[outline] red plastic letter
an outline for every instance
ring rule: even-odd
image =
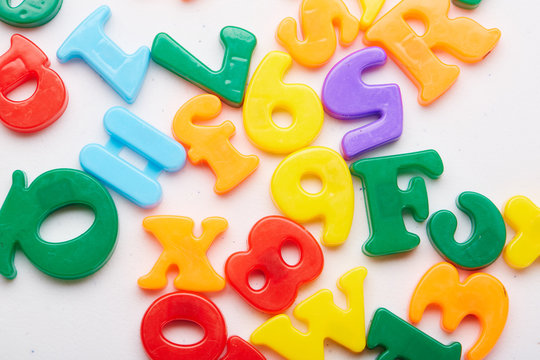
[[[241,296],[254,307],[261,311],[269,313],[279,313],[291,306],[295,299],[300,285],[306,282],[313,280],[321,273],[323,266],[323,255],[319,245],[312,235],[300,225],[286,218],[277,216],[270,216],[262,219],[254,225],[249,235],[248,241],[249,251],[236,253],[230,256],[226,264],[226,275],[230,283]],[[288,265],[281,256],[281,250],[286,242],[293,242],[299,249],[301,254],[299,262],[293,266]],[[266,282],[262,289],[255,290],[249,285],[248,278],[250,273],[257,270],[261,271],[265,276]]]
[[[6,126],[12,130],[25,133],[38,131],[50,125],[64,113],[68,102],[68,96],[63,82],[58,74],[49,68],[50,61],[39,47],[21,35],[16,34],[11,37],[11,47],[6,53],[0,56],[0,119]],[[13,101],[7,98],[8,93],[33,77],[37,80],[37,89],[28,99],[21,101]]]
[[[227,337],[227,332],[223,316],[214,303],[200,295],[184,292],[175,292],[160,297],[149,307],[143,318],[141,326],[141,338],[145,349],[150,358],[154,360],[171,360],[175,359],[192,360],[217,360],[224,350]],[[184,345],[176,344],[164,338],[162,330],[165,325],[176,320],[185,320],[195,323],[204,329],[204,336],[202,340],[194,344]],[[237,336],[233,336],[227,341],[228,351],[222,360],[265,360],[264,356],[248,343]]]

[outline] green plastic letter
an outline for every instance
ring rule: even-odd
[[[252,54],[256,45],[256,38],[252,33],[237,27],[227,26],[222,29],[220,36],[225,48],[225,53],[221,69],[214,71],[210,69],[164,32],[156,36],[153,43],[151,52],[152,58],[155,62],[172,72],[206,91],[216,94],[231,106],[240,107],[243,101],[249,68]]]
[[[457,6],[464,9],[474,9],[478,7],[482,0],[452,0],[453,4]]]
[[[40,26],[52,20],[58,13],[62,5],[62,0],[26,0],[14,7],[11,6],[11,0],[0,0],[0,20],[10,25],[18,27],[28,28]]]
[[[55,169],[42,174],[28,187],[25,173],[17,169],[13,174],[13,183],[4,203],[0,210],[0,274],[9,279],[16,277],[16,272],[13,262],[17,244],[28,258],[38,269],[51,276],[64,279],[75,279],[85,277],[99,270],[109,259],[115,246],[118,227],[118,219],[115,205],[107,190],[92,177],[81,171],[70,169]],[[46,218],[55,211],[70,205],[80,205],[88,207],[94,212],[95,218],[93,225],[85,232],[76,238],[60,243],[50,243],[43,240],[39,233],[41,225]]]
[[[370,225],[370,236],[363,247],[364,253],[369,256],[379,256],[400,253],[412,250],[418,246],[420,240],[418,236],[407,231],[403,218],[403,212],[407,211],[411,213],[416,222],[420,222],[426,220],[429,214],[428,199],[424,180],[420,177],[414,177],[410,180],[407,190],[400,190],[397,183],[398,174],[420,172],[433,179],[439,177],[443,171],[443,163],[438,153],[434,150],[426,150],[420,152],[359,160],[351,165],[352,174],[361,178],[364,186],[366,206]]]
[[[442,344],[428,335],[403,320],[384,308],[379,308],[375,313],[369,331],[367,341],[367,348],[372,349],[381,346],[387,349],[377,357],[377,360],[425,360],[429,359],[446,360],[460,360],[462,348],[460,343],[455,342],[447,346]]]
[[[448,261],[459,267],[469,270],[481,269],[491,264],[500,256],[506,241],[506,227],[503,219],[497,207],[487,198],[480,194],[473,192],[463,192],[456,200],[457,207],[471,218],[472,226],[471,235],[466,242],[458,243],[453,239],[457,226],[456,216],[452,212],[445,210],[438,211],[431,216],[427,224],[428,235],[433,245],[441,255]]]

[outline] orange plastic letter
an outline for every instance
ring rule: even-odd
[[[260,159],[254,155],[244,155],[238,152],[228,140],[234,135],[235,127],[232,122],[227,121],[217,126],[202,126],[194,125],[192,121],[201,121],[210,120],[218,116],[221,111],[221,102],[216,95],[205,94],[194,97],[183,105],[176,114],[173,123],[173,133],[176,139],[189,149],[188,156],[193,165],[206,162],[217,177],[214,190],[217,194],[223,194],[233,189],[256,170]]]
[[[434,101],[452,86],[459,74],[459,67],[454,65],[447,65],[440,61],[432,51],[434,49],[445,51],[463,61],[472,63],[482,60],[495,46],[499,39],[501,34],[498,29],[486,29],[471,19],[467,18],[448,19],[448,13],[450,6],[450,0],[403,0],[387,13],[368,30],[365,35],[365,42],[370,45],[378,45],[388,50],[398,64],[420,90],[418,100],[420,104],[427,105]],[[421,36],[417,35],[406,22],[412,19],[421,20],[426,26],[426,33]]]
[[[279,26],[276,34],[278,42],[283,45],[295,60],[302,65],[309,67],[319,67],[323,65],[331,58],[335,51],[337,43],[334,26],[339,28],[340,34],[340,45],[345,46],[349,45],[354,41],[358,34],[359,30],[359,21],[351,14],[342,0],[303,0],[300,12],[300,19],[304,41],[299,41],[297,35],[297,22],[292,18],[287,18],[282,21]]]
[[[496,343],[504,328],[507,318],[509,303],[507,293],[502,283],[493,276],[483,273],[476,273],[468,277],[462,284],[459,280],[459,274],[455,267],[448,263],[439,263],[432,267],[422,278],[416,288],[411,300],[409,314],[410,321],[415,325],[420,321],[427,306],[433,304],[439,305],[442,311],[441,327],[448,332],[453,332],[467,315],[474,315],[480,322],[482,329],[480,337],[466,355],[467,360],[480,360],[485,358]]]
[[[171,266],[176,265],[179,273],[174,282],[175,287],[180,290],[203,292],[218,291],[225,287],[225,280],[214,271],[206,256],[206,252],[217,235],[225,231],[228,225],[225,219],[218,217],[205,218],[202,223],[203,234],[198,238],[192,234],[194,223],[191,218],[177,216],[151,216],[144,219],[143,227],[154,235],[162,245],[164,250],[156,262],[149,274],[139,278],[138,283],[141,288],[148,289],[163,289],[167,284],[166,272]]]

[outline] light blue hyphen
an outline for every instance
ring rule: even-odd
[[[159,131],[123,107],[112,107],[104,116],[104,127],[111,137],[108,143],[104,146],[96,144],[89,144],[80,151],[80,162],[83,169],[125,197],[139,206],[147,208],[155,206],[160,200],[162,191],[157,179],[162,171],[175,172],[181,169],[185,165],[186,153],[183,147],[177,142]],[[118,156],[120,152],[125,146],[129,148],[147,160],[148,164],[143,171]]]
[[[74,58],[81,58],[103,78],[124,100],[130,104],[134,102],[140,90],[149,65],[150,57],[150,49],[144,46],[131,55],[124,53],[104,32],[103,27],[111,14],[110,8],[105,5],[100,7],[87,17],[68,37],[57,51],[57,56],[60,62],[64,63]]]

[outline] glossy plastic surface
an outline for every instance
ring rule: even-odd
[[[449,345],[445,345],[416,328],[386,309],[380,307],[375,313],[370,326],[367,338],[367,346],[370,350],[381,346],[386,349],[377,357],[377,360],[421,360],[425,359],[450,360],[460,360],[462,348],[460,343],[455,342]]]
[[[230,141],[235,132],[235,127],[232,122],[227,121],[217,126],[204,126],[193,124],[197,122],[211,120],[217,117],[221,111],[221,102],[217,96],[206,94],[194,97],[184,104],[177,112],[174,118],[172,130],[175,138],[188,148],[188,157],[193,164],[207,164],[215,175],[217,179],[213,190],[218,194],[224,194],[236,187],[257,169],[259,162],[258,156],[253,155],[244,155],[234,148]]]
[[[157,299],[148,309],[143,318],[141,326],[141,338],[145,349],[151,360],[217,360],[224,350],[227,331],[223,317],[221,313],[214,303],[202,296],[193,293],[178,292],[165,295]],[[204,338],[196,344],[176,344],[166,339],[163,334],[163,328],[169,323],[176,320],[181,320],[193,322],[204,329]],[[249,343],[237,336],[232,336],[227,341],[227,352],[221,360],[265,360],[264,356]]]
[[[157,63],[172,72],[206,91],[214,93],[230,105],[237,107],[242,105],[252,54],[256,45],[256,37],[248,31],[238,27],[228,26],[221,29],[220,38],[226,50],[221,68],[216,71],[210,69],[164,32],[159,34],[155,37],[152,47],[152,59]]]
[[[370,235],[363,247],[363,252],[369,256],[382,256],[410,251],[418,246],[420,239],[417,235],[407,231],[403,218],[404,211],[410,213],[415,221],[420,222],[426,220],[429,214],[429,210],[426,186],[423,178],[416,176],[411,179],[406,190],[401,190],[397,183],[397,179],[400,174],[421,173],[433,179],[439,178],[443,171],[443,163],[438,153],[434,150],[427,150],[418,152],[358,160],[350,166],[352,174],[361,178],[364,190],[364,195],[370,228]]]
[[[438,211],[431,216],[427,224],[427,232],[432,244],[442,257],[457,266],[469,270],[481,269],[493,263],[500,255],[503,250],[506,240],[506,226],[498,209],[489,199],[482,195],[474,192],[462,192],[456,200],[457,207],[470,217],[472,225],[471,233],[465,242],[456,242],[454,236],[457,226],[457,219],[452,212],[445,210]]]
[[[64,279],[79,279],[92,274],[100,269],[108,261],[115,247],[118,228],[118,218],[115,205],[107,190],[93,178],[81,171],[72,169],[55,169],[41,174],[28,187],[25,173],[19,170],[13,172],[13,183],[0,211],[0,274],[9,279],[15,278],[17,273],[14,267],[15,249],[20,248],[26,256],[39,270],[53,277]],[[73,205],[84,206],[94,213],[95,219],[92,225],[82,234],[70,240],[59,243],[46,242],[40,235],[41,225],[49,215],[58,210]]]
[[[287,154],[308,146],[317,136],[321,130],[324,118],[324,111],[318,95],[312,88],[303,84],[286,84],[281,81],[292,64],[292,59],[287,53],[272,51],[265,56],[253,74],[247,89],[245,103],[243,109],[244,126],[247,134],[255,146],[270,153],[279,154]],[[292,124],[286,128],[277,126],[272,119],[272,114],[277,111],[283,111],[289,113],[292,118]]]
[[[455,5],[464,9],[473,9],[477,8],[480,4],[482,0],[452,0],[452,3]]]
[[[367,274],[367,270],[362,267],[356,267],[345,274],[339,279],[338,286],[347,296],[347,309],[343,310],[335,305],[332,292],[326,289],[318,292],[300,303],[294,310],[293,314],[298,320],[307,323],[308,331],[304,333],[294,328],[289,317],[283,314],[271,318],[253,332],[250,339],[252,343],[269,347],[288,360],[324,360],[325,339],[330,339],[355,353],[361,352],[365,347],[364,302],[363,282]]]
[[[368,69],[386,64],[386,53],[380,47],[371,47],[360,50],[349,55],[334,66],[327,75],[323,85],[321,99],[326,112],[336,119],[353,120],[376,114],[379,119],[361,127],[347,132],[341,141],[341,148],[344,158],[348,160],[375,148],[396,140],[401,136],[403,128],[403,107],[400,88],[397,84],[375,85],[368,85],[362,81],[362,73]]]
[[[227,337],[227,332],[225,322],[221,313],[214,303],[201,295],[183,292],[175,292],[163,296],[154,301],[146,311],[141,324],[141,337],[143,345],[149,357],[153,360],[170,360],[174,359],[197,360],[216,360],[224,349]],[[190,321],[200,326],[204,331],[204,338],[196,344],[182,345],[174,343],[166,339],[163,334],[163,327],[167,324],[176,320]]]
[[[176,216],[151,216],[144,219],[143,226],[147,231],[151,232],[163,247],[163,251],[149,273],[138,280],[139,287],[146,289],[161,289],[167,286],[167,271],[175,265],[178,270],[178,274],[174,281],[175,289],[202,292],[221,291],[225,286],[225,280],[214,271],[205,254],[216,237],[227,229],[228,223],[224,218],[216,217],[205,218],[202,222],[202,235],[196,238],[193,234],[194,222],[191,218]]]
[[[480,61],[493,50],[502,33],[497,29],[486,29],[471,19],[463,17],[455,19],[448,19],[448,13],[450,6],[450,0],[403,0],[370,27],[365,34],[365,44],[381,46],[386,49],[405,73],[415,84],[419,90],[418,102],[423,105],[429,105],[450,88],[456,80],[460,71],[458,66],[445,64],[434,54],[433,50],[443,51],[448,53],[462,61],[472,63]],[[420,20],[425,24],[426,32],[420,36],[406,22],[411,19]]]
[[[531,265],[540,255],[540,209],[529,199],[524,196],[515,196],[508,201],[505,207],[503,215],[506,222],[516,233],[514,237],[506,247],[503,254],[507,264],[516,269],[522,269]]]
[[[12,0],[0,0],[0,20],[10,25],[18,27],[27,28],[35,27],[43,25],[52,20],[57,14],[62,6],[63,0],[23,0],[20,4],[15,7],[11,6]]]
[[[130,104],[134,102],[142,86],[150,62],[150,49],[145,46],[141,47],[133,54],[127,54],[118,47],[104,32],[103,28],[111,14],[111,9],[104,4],[87,17],[68,37],[57,51],[57,56],[60,62],[64,63],[78,57],[83,60],[111,86],[124,100]]]
[[[58,74],[49,68],[50,62],[48,58],[39,47],[23,36],[15,33],[11,38],[11,46],[9,50],[0,56],[0,121],[11,130],[25,133],[38,131],[50,125],[64,113],[68,103],[68,96],[64,83]],[[34,79],[38,82],[35,92],[27,99],[20,101],[9,100],[7,94],[30,79]]]
[[[300,223],[315,221],[320,221],[324,223],[321,241],[325,246],[334,246],[342,244],[347,240],[352,224],[354,209],[354,191],[351,176],[344,160],[338,153],[331,149],[323,147],[309,147],[291,154],[280,163],[273,174],[271,182],[271,191],[273,200],[276,206],[289,218]],[[302,186],[302,179],[314,177],[320,180],[322,187],[318,193],[307,192]]]
[[[185,164],[186,152],[182,146],[123,107],[113,107],[107,111],[104,117],[104,125],[107,132],[111,137],[108,143],[104,146],[93,144],[86,145],[80,152],[80,162],[83,169],[97,178],[126,198],[139,206],[147,208],[157,205],[161,198],[162,191],[157,179],[161,172],[175,172],[181,169]],[[145,169],[141,170],[120,157],[119,154],[125,146],[149,161]]]
[[[336,27],[340,34],[339,42],[343,46],[349,46],[356,38],[360,28],[360,23],[350,12],[342,0],[303,0],[300,11],[300,22],[304,40],[298,40],[296,20],[290,17],[283,20],[279,25],[276,36],[279,43],[284,46],[294,59],[302,65],[309,67],[320,67],[330,60],[334,53],[337,45],[336,34]]]
[[[442,310],[441,327],[448,332],[453,332],[465,317],[471,315],[477,318],[480,324],[481,332],[476,342],[466,354],[464,359],[471,360],[480,360],[485,358],[497,342],[503,330],[507,320],[509,303],[508,295],[502,283],[494,277],[485,273],[476,273],[469,276],[464,282],[460,282],[458,270],[449,263],[438,263],[428,270],[417,285],[410,302],[409,317],[413,324],[419,323],[426,308],[432,304],[437,306]]]
[[[314,237],[303,227],[286,218],[277,216],[268,216],[258,221],[251,230],[248,239],[248,251],[235,253],[231,255],[227,261],[225,268],[228,281],[239,294],[251,305],[261,311],[269,313],[277,313],[282,312],[291,306],[297,296],[299,287],[304,283],[311,281],[318,277],[322,271],[324,261],[321,249]],[[282,247],[288,243],[292,243],[299,249],[300,255],[299,261],[292,265],[287,264],[282,256]],[[249,285],[249,275],[255,270],[262,271],[266,281],[262,288],[255,290]]]

